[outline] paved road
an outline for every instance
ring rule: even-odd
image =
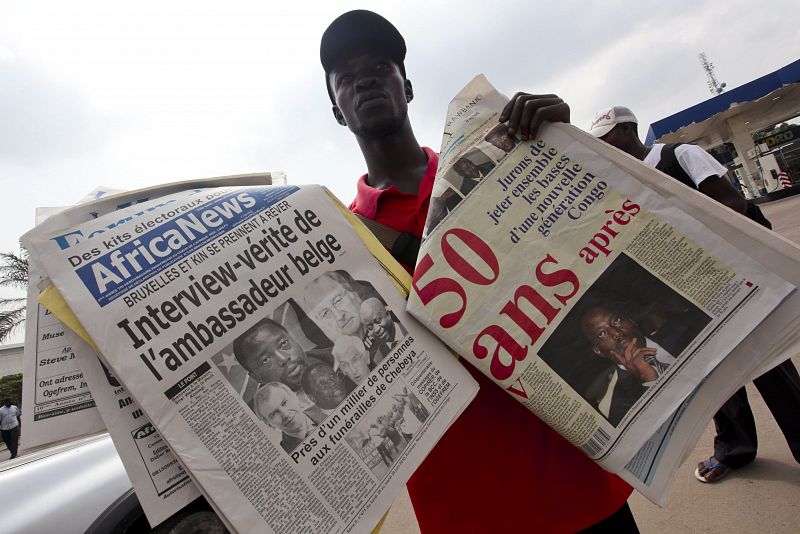
[[[659,508],[635,493],[629,502],[643,534],[660,534],[665,532],[732,533],[768,532],[775,534],[800,532],[800,466],[794,460],[782,435],[757,391],[750,385],[748,391],[757,423],[760,445],[759,456],[755,462],[731,474],[723,481],[715,485],[702,484],[695,480],[693,473],[696,462],[710,455],[714,433],[711,423],[677,475],[666,507]],[[800,244],[800,195],[763,205],[762,209],[773,224],[773,230]],[[407,493],[403,492],[392,508],[382,531],[383,534],[415,534],[419,531]],[[800,359],[794,357],[795,364],[800,366]]]

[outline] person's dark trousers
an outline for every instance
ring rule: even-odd
[[[627,503],[625,503],[619,510],[604,520],[579,532],[579,534],[639,534],[639,530],[634,518]]]
[[[756,456],[758,443],[755,423],[745,389],[741,388],[727,401],[713,417],[717,433],[714,442],[714,456],[716,460],[731,467],[741,467],[754,460]],[[762,396],[786,439],[795,460],[800,462],[800,376],[792,361],[788,360],[753,381]]]
[[[6,445],[10,453],[12,458],[16,457],[17,455],[19,432],[19,425],[13,428],[8,430],[1,430],[2,438]]]

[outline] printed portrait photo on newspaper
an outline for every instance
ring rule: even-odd
[[[211,358],[245,402],[261,420],[274,430],[284,450],[291,452],[356,386],[345,377],[334,371],[330,342],[321,331],[305,314],[293,299],[289,299],[275,308],[271,315],[260,320],[235,339],[232,345]]]
[[[708,315],[657,278],[625,254],[621,254],[585,293],[543,346],[539,356],[615,427],[640,397],[665,374],[689,345],[712,320]]]
[[[491,127],[475,145],[455,160],[453,164],[433,188],[424,235],[427,236],[488,174],[518,145],[518,140],[508,134],[508,126],[502,123]]]
[[[408,333],[371,284],[355,280],[344,271],[327,271],[312,281],[301,298],[302,307],[292,298],[277,307],[270,317],[264,317],[236,339],[230,348],[212,358],[232,385],[261,420],[280,434],[280,443],[286,452],[291,452],[352,392]]]
[[[308,316],[322,331],[329,341],[335,370],[340,371],[356,384],[360,383],[408,333],[384,300],[370,283],[353,279],[346,271],[333,270],[321,274],[308,285],[302,298],[302,305]]]

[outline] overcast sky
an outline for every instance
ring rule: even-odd
[[[319,1],[89,0],[78,1],[0,0],[0,177],[3,187],[4,224],[0,233],[0,250],[16,250],[18,237],[33,225],[34,207],[72,204],[99,185],[123,190],[177,180],[270,170],[285,170],[291,183],[324,183],[346,203],[352,199],[363,164],[351,134],[333,120],[318,57],[319,37],[331,20],[347,10],[366,6],[353,2]],[[585,128],[596,110],[615,103],[630,106],[639,117],[642,137],[650,123],[710,97],[697,55],[703,50],[714,63],[718,78],[733,88],[800,58],[800,1],[778,0],[762,4],[739,0],[715,1],[493,2],[466,0],[447,2],[407,0],[400,2],[370,2],[368,7],[388,17],[407,39],[406,69],[416,91],[409,112],[419,141],[438,149],[442,123],[449,99],[476,74],[482,72],[503,92],[556,92],[572,106],[572,123]]]

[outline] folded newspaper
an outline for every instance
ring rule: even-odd
[[[40,297],[49,309],[65,317],[74,312],[76,329],[94,343],[105,366],[142,410],[179,461],[171,465],[151,449],[158,444],[140,432],[147,457],[179,478],[181,464],[230,530],[242,532],[361,532],[374,526],[432,447],[477,392],[477,384],[436,337],[406,314],[398,282],[407,276],[370,235],[372,253],[353,227],[360,225],[319,186],[231,186],[175,192],[83,223],[52,218],[25,235],[22,241],[54,285]],[[73,236],[68,247],[59,247],[58,236]]]
[[[498,117],[507,100],[479,75],[454,99],[449,108],[424,237],[407,309],[447,344],[606,469],[617,472],[655,502],[663,503],[672,475],[716,408],[753,374],[792,356],[798,347],[797,323],[800,312],[795,286],[799,283],[800,251],[782,239],[568,124],[546,124],[533,142],[510,136]]]

